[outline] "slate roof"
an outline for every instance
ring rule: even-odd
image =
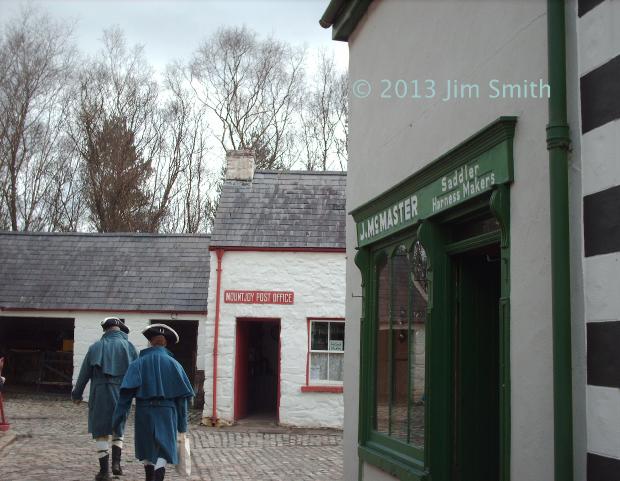
[[[256,171],[252,181],[224,181],[214,224],[211,246],[275,248],[345,248],[345,206],[346,172],[300,172]]]
[[[46,233],[18,233],[0,232],[0,308],[52,309],[127,310],[158,311],[206,311],[209,270],[209,235],[195,235]]]

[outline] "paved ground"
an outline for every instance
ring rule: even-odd
[[[190,430],[192,444],[193,470],[191,480],[228,481],[262,480],[287,481],[337,481],[342,479],[342,437],[340,432],[328,430],[322,431],[274,429],[264,429],[254,426],[221,429],[198,426],[198,415],[193,415]],[[93,441],[86,428],[87,405],[75,406],[65,396],[5,394],[5,410],[12,429],[6,433],[0,433],[0,480],[5,481],[91,481],[98,467]],[[142,481],[144,477],[142,465],[133,458],[133,414],[126,431],[126,446],[123,454],[125,476],[119,477],[119,481]],[[168,471],[167,480],[180,480],[172,467]]]

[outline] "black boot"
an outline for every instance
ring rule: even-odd
[[[112,446],[112,473],[115,475],[123,475],[123,473],[120,462],[121,458],[122,449],[117,446]]]
[[[144,465],[145,473],[146,476],[145,481],[154,481],[154,465]]]
[[[104,456],[106,457],[99,458],[100,469],[99,473],[95,477],[95,481],[111,481],[112,479],[109,469],[109,455]]]
[[[165,476],[165,468],[163,467],[156,470],[155,471],[153,481],[163,481]]]

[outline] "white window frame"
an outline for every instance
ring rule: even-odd
[[[331,319],[309,318],[308,343],[308,386],[342,386],[344,381],[311,379],[312,359],[312,354],[328,354],[327,359],[327,372],[329,377],[329,354],[336,354],[344,356],[344,348],[342,351],[318,350],[312,350],[312,343],[313,323],[328,323],[328,339],[327,343],[329,348],[329,346],[331,331],[329,324],[334,323],[345,324],[345,319]],[[343,371],[344,369],[344,358],[343,360]],[[346,341],[346,332],[345,334],[345,343]]]

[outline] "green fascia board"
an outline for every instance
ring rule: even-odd
[[[500,117],[500,118],[383,194],[351,212],[356,223],[358,246],[370,244],[388,236],[490,190],[493,186],[513,182],[512,143],[517,117]],[[459,176],[458,185],[445,187],[443,183]],[[473,191],[468,188],[472,181],[481,188]],[[389,221],[375,229],[371,226],[379,226],[378,218]],[[471,176],[471,172],[476,172],[475,178]],[[400,205],[400,214],[396,207]],[[410,208],[403,210],[403,205]]]
[[[355,30],[357,26],[363,17],[365,15],[372,0],[351,0],[346,2],[338,15],[334,20],[332,27],[332,40],[348,41],[350,36]],[[328,10],[332,5],[332,3],[342,3],[342,0],[331,0]]]
[[[512,166],[512,143],[517,117],[513,116],[502,116],[435,160],[397,184],[385,192],[349,212],[357,222],[377,213],[391,204],[394,200],[404,197],[410,192],[415,191],[429,184],[469,161],[475,158],[503,142],[507,143],[506,153]],[[509,175],[512,179],[512,171]]]

